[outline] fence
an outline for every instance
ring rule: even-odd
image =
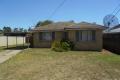
[[[103,47],[106,49],[116,53],[120,54],[120,32],[116,33],[104,33],[103,38]]]
[[[8,45],[16,45],[16,41],[18,46],[19,45],[23,44],[23,41],[25,44],[25,37],[17,37],[17,40],[16,37],[14,37],[8,36]],[[0,36],[0,47],[3,46],[7,46],[7,37],[5,36]]]

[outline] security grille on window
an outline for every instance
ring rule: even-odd
[[[54,39],[54,32],[41,32],[39,35],[39,39],[42,40],[50,41]]]
[[[76,34],[76,40],[79,41],[95,41],[95,31],[91,30],[92,31],[88,30],[79,30],[81,31],[77,31]]]

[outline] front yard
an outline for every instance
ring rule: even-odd
[[[0,47],[0,51],[1,53],[4,49],[5,50],[6,47]]]
[[[120,80],[120,56],[118,55],[116,55],[106,51],[100,52],[81,51],[77,51],[61,52],[62,53],[52,51],[49,49],[26,49],[26,50],[17,55],[9,60],[2,64],[0,64],[0,80]]]

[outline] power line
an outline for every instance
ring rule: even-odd
[[[118,6],[113,10],[112,15],[120,6],[120,4],[118,4]]]
[[[45,19],[48,20],[53,17],[53,16],[64,4],[67,0],[63,0],[59,5],[51,14],[48,18],[49,19]],[[42,23],[38,24],[41,25],[41,24]]]
[[[63,0],[59,5],[51,14],[48,18],[48,19],[52,18],[55,13],[64,5],[67,0]]]
[[[111,17],[110,21],[120,12],[120,4],[118,4],[118,6],[114,10],[112,13],[113,14],[113,17]],[[119,9],[118,8],[119,8]],[[117,9],[118,9],[118,10]],[[117,11],[116,11],[117,10]],[[116,12],[116,13],[115,12]],[[115,13],[115,14],[114,14]],[[110,22],[109,22],[110,23]]]
[[[120,11],[120,9],[118,9],[119,10],[115,13],[115,17]]]
[[[110,20],[111,21],[120,11],[120,9],[117,10],[117,11]]]

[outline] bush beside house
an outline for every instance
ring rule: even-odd
[[[52,50],[56,51],[57,52],[61,52],[73,50],[74,46],[73,42],[72,42],[68,40],[63,40],[59,41],[54,41],[52,45]]]

